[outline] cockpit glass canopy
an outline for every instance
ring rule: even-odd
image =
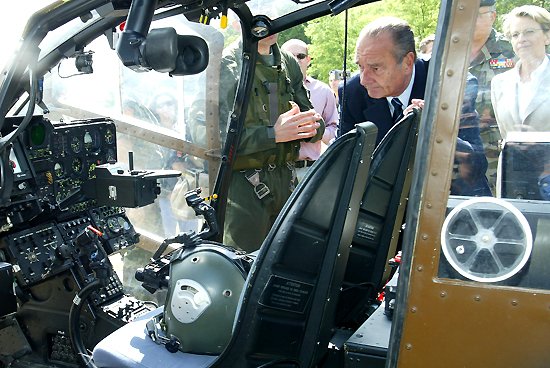
[[[252,0],[247,3],[250,8],[253,15],[265,15],[272,19],[279,18],[303,8],[311,6],[322,2],[321,0],[307,1],[302,2],[304,3],[297,3],[293,1],[289,0],[280,0],[276,1],[268,0]]]

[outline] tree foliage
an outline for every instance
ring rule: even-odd
[[[290,39],[300,39],[310,45],[311,41],[307,35],[305,33],[305,29],[308,23],[304,23],[284,31],[279,34],[278,39],[278,44],[281,45],[285,42]]]
[[[346,55],[346,69],[352,73],[356,70],[354,57],[356,40],[361,29],[371,21],[382,16],[396,16],[407,20],[411,25],[419,41],[422,37],[435,32],[439,7],[439,0],[403,0],[399,2],[386,0],[366,6],[353,8],[344,13],[334,16],[328,16],[309,22],[305,28],[305,34],[311,41],[310,51],[313,61],[308,73],[328,82],[328,73],[333,69],[344,69],[344,52]],[[347,15],[347,44],[345,39],[346,22]]]
[[[544,8],[548,10],[550,7],[550,0],[532,0],[528,1],[524,0],[497,0],[496,4],[497,12],[500,16],[497,18],[496,25],[497,28],[500,28],[502,23],[502,16],[510,11],[514,8],[518,6],[525,5],[536,5]]]

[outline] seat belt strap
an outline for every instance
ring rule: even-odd
[[[269,194],[270,194],[270,190],[268,186],[264,183],[260,181],[259,171],[257,170],[249,170],[244,173],[245,177],[250,184],[254,187],[254,191],[256,195],[260,201],[262,199]]]
[[[279,116],[279,108],[278,91],[278,87],[277,83],[270,83],[268,84],[269,96],[270,121],[271,125],[275,125],[276,122]]]

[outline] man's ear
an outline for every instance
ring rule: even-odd
[[[415,54],[412,52],[408,52],[405,57],[403,61],[408,68],[412,69],[413,66],[415,62]]]
[[[492,11],[491,14],[491,24],[493,25],[496,20],[497,16],[497,15],[496,11]]]

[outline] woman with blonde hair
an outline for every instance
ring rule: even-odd
[[[519,60],[514,68],[494,77],[491,84],[491,98],[500,132],[505,142],[510,140],[509,133],[518,131],[541,132],[550,131],[550,57],[547,53],[547,47],[550,43],[550,12],[543,8],[533,5],[525,5],[513,9],[509,14],[505,15],[503,25],[504,32],[511,42],[513,49]],[[535,149],[523,150],[521,154],[528,154],[528,159],[521,163],[525,175],[522,180],[528,182],[536,182],[541,196],[533,199],[550,200],[550,164],[548,148],[540,150]],[[499,165],[501,174],[497,180],[497,195],[514,196],[506,190],[502,193],[506,174],[504,168],[509,167],[506,163],[508,155],[501,155]]]
[[[550,58],[545,49],[550,43],[550,14],[546,9],[533,5],[525,5],[515,8],[504,16],[503,28],[506,36],[510,39],[513,49],[519,60],[514,68],[494,77],[491,84],[491,98],[501,136],[506,140],[507,133],[511,131],[550,131]]]

